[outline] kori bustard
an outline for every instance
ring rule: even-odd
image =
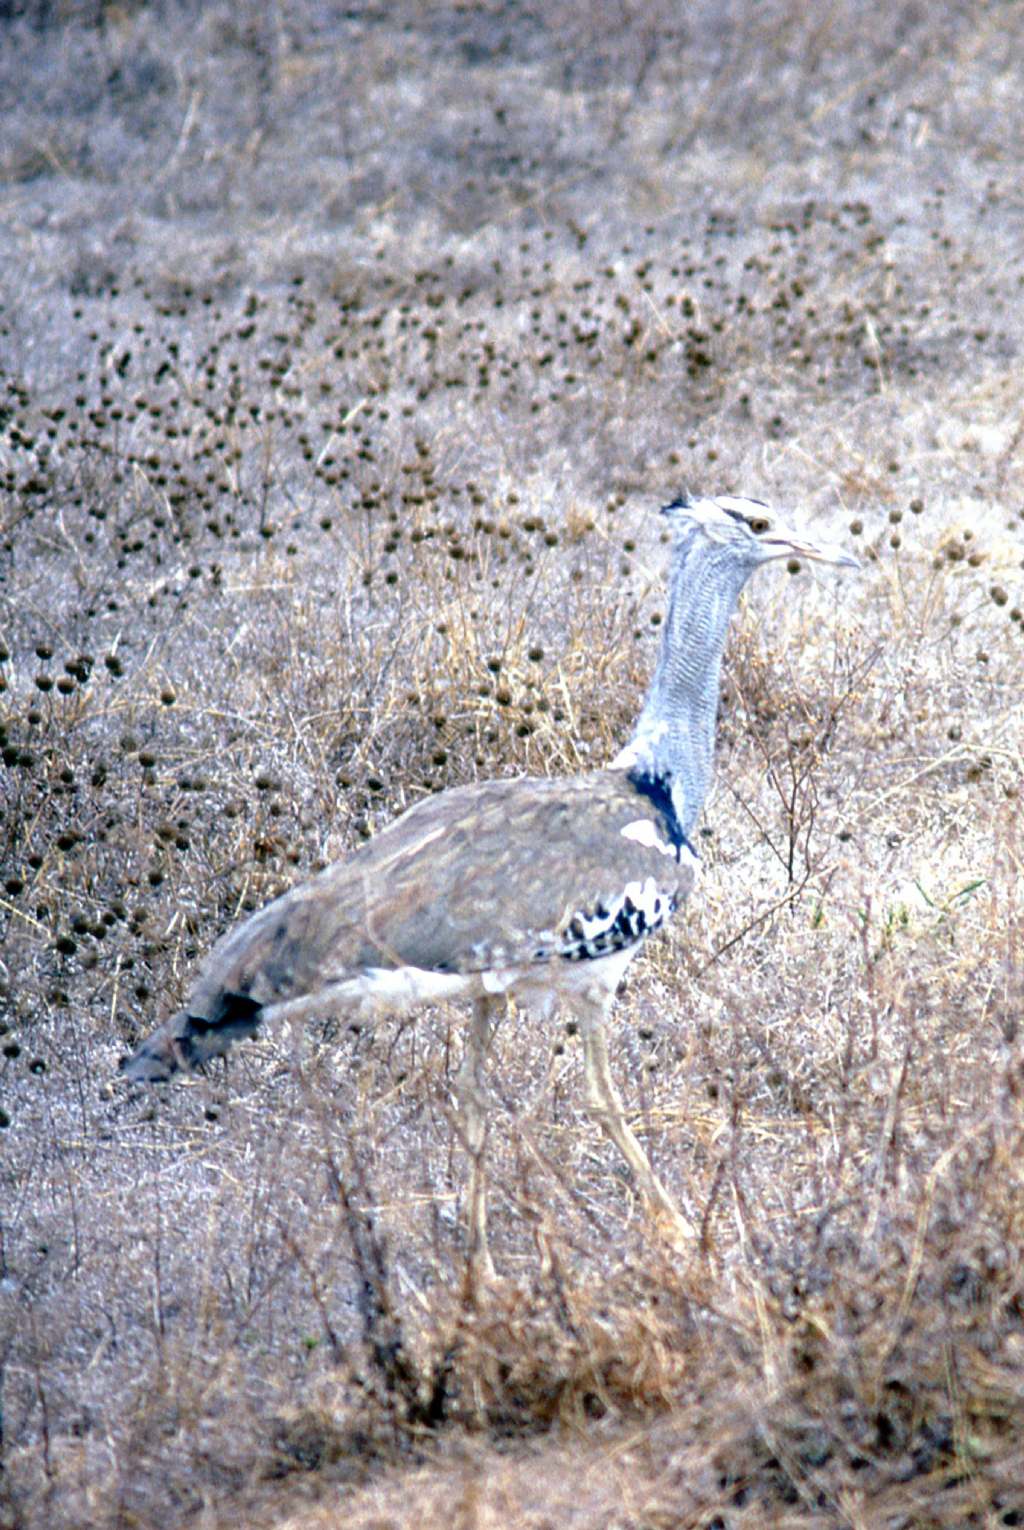
[[[206,1062],[268,1021],[332,1012],[365,1017],[450,1000],[469,1000],[473,1011],[454,1091],[470,1165],[468,1224],[470,1258],[490,1272],[482,1159],[486,1130],[483,1069],[496,1021],[510,996],[546,1016],[560,1003],[579,1020],[587,1106],[627,1162],[639,1189],[658,1216],[684,1237],[692,1232],[629,1125],[609,1068],[604,1024],[623,974],[647,936],[659,929],[691,892],[698,862],[688,838],[703,804],[711,773],[721,658],[730,618],[745,582],[758,567],[773,560],[799,558],[854,567],[857,562],[837,546],[796,535],[764,504],[747,498],[685,498],[664,508],[674,532],[667,617],[652,683],[631,739],[610,766],[570,779],[503,779],[454,788],[419,802],[353,854],[271,903],[221,940],[212,951],[186,1006],[151,1034],[124,1065],[130,1078],[156,1082]]]

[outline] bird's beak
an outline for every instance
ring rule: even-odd
[[[764,546],[773,548],[772,557],[794,556],[841,567],[860,568],[859,561],[838,544],[822,541],[814,541],[801,536],[776,530],[773,535],[764,539]]]

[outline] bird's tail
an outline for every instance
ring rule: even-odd
[[[255,1035],[265,1022],[302,1021],[333,1008],[366,1021],[382,1014],[406,1012],[411,1006],[464,998],[475,991],[465,975],[406,966],[397,968],[366,968],[354,974],[345,972],[311,992],[259,1002],[248,994],[219,988],[208,976],[191,997],[194,1008],[178,1011],[147,1037],[120,1068],[129,1079],[142,1082],[164,1082],[180,1071],[192,1071],[212,1058],[224,1055],[235,1041]]]
[[[230,992],[221,994],[212,1018],[181,1011],[173,1015],[146,1038],[132,1055],[122,1061],[121,1067],[126,1076],[135,1081],[155,1083],[166,1081],[179,1071],[192,1071],[213,1057],[224,1055],[234,1041],[254,1035],[259,1028],[263,1006],[248,995]]]

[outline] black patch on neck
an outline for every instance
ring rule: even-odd
[[[697,853],[685,834],[675,808],[670,787],[670,776],[666,773],[656,773],[640,768],[633,768],[628,773],[628,779],[638,793],[648,798],[659,813],[668,833],[668,837],[679,858],[683,846],[696,857]]]

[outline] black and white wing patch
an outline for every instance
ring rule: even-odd
[[[598,903],[592,912],[578,911],[563,932],[557,954],[566,961],[590,960],[622,950],[637,943],[657,929],[672,915],[677,905],[676,898],[660,889],[654,877],[628,883],[617,898]]]

